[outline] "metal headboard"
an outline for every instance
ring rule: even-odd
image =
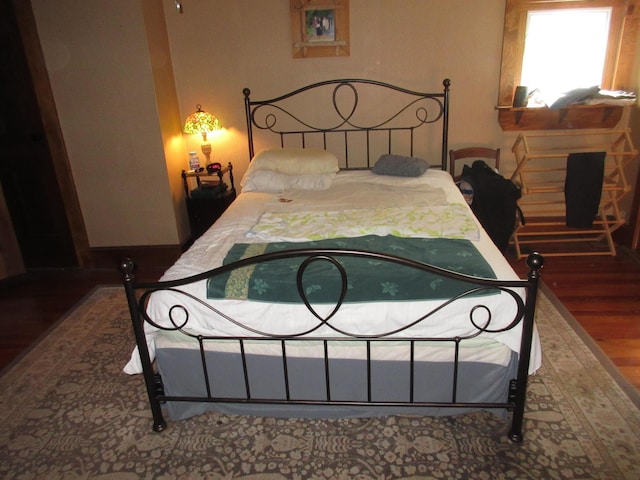
[[[430,124],[441,126],[440,169],[446,170],[448,146],[449,96],[450,79],[443,80],[443,91],[438,93],[417,92],[382,82],[362,79],[337,79],[311,84],[269,100],[251,100],[249,88],[243,89],[248,136],[249,156],[250,160],[255,156],[254,136],[259,130],[278,135],[281,147],[296,145],[300,147],[317,146],[327,149],[330,144],[340,150],[345,168],[370,168],[377,158],[377,154],[372,147],[372,138],[383,139],[385,152],[414,156],[414,134],[416,130]],[[356,136],[367,163],[353,167],[349,164],[352,145]],[[383,113],[375,100],[393,96],[396,103]],[[397,144],[402,144],[403,152],[394,151]]]

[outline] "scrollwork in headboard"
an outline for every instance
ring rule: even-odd
[[[277,135],[280,146],[320,147],[334,151],[341,159],[344,168],[370,168],[381,153],[393,153],[413,156],[418,146],[423,149],[429,147],[435,151],[433,144],[438,143],[440,168],[446,169],[447,159],[450,79],[443,80],[443,91],[435,93],[418,92],[379,81],[360,79],[340,79],[314,83],[269,100],[252,100],[248,88],[243,89],[250,159],[255,155],[255,133],[260,132]],[[423,137],[430,139],[428,146],[416,142],[416,132],[422,128],[431,131]],[[427,125],[435,125],[436,129],[426,129]]]

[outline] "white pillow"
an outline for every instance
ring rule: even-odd
[[[261,150],[251,161],[247,173],[258,170],[270,170],[289,175],[299,175],[325,173],[335,173],[339,171],[338,159],[335,155],[325,150],[317,148],[278,148]]]
[[[270,192],[281,192],[287,190],[324,190],[330,187],[336,175],[336,172],[295,175],[289,175],[282,173],[269,170],[258,170],[245,175],[241,183],[243,192],[255,191]]]

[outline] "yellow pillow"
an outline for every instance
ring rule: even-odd
[[[327,173],[335,173],[339,171],[338,158],[333,154],[325,150],[317,148],[277,148],[262,150],[255,155],[250,164],[247,173],[248,175],[251,171],[264,170],[269,170],[289,175],[297,175]]]

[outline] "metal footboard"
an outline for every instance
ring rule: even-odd
[[[512,412],[511,427],[508,434],[511,441],[520,442],[523,438],[522,429],[538,286],[543,259],[539,254],[531,254],[527,261],[530,270],[526,279],[505,281],[472,277],[414,261],[380,253],[336,249],[314,250],[310,249],[271,253],[245,259],[182,280],[146,283],[136,283],[133,262],[129,259],[122,262],[124,285],[153,419],[153,430],[162,432],[167,426],[162,409],[163,402],[194,402],[291,405],[317,405],[401,407],[445,407],[449,408],[506,409]],[[290,379],[291,350],[310,339],[308,330],[284,336],[246,326],[226,314],[212,302],[208,306],[211,316],[232,323],[238,328],[245,328],[246,334],[230,337],[226,335],[201,335],[189,328],[189,302],[206,303],[179,289],[184,285],[205,280],[241,268],[276,259],[298,257],[303,259],[295,276],[299,297],[320,326],[331,329],[332,334],[313,338],[322,348],[321,362],[324,366],[324,398],[301,398],[293,394]],[[342,306],[348,289],[349,272],[345,271],[340,261],[344,256],[354,256],[399,264],[464,283],[468,287],[456,296],[439,302],[438,306],[416,318],[407,319],[406,325],[373,335],[354,334],[334,327],[330,321]],[[493,333],[514,328],[522,324],[522,331],[516,377],[509,380],[508,395],[503,402],[474,402],[459,398],[461,360],[460,351],[464,342],[487,333]],[[149,351],[145,324],[159,330],[178,331],[198,344],[200,364],[193,367],[201,369],[205,394],[197,396],[166,395]],[[423,399],[415,393],[422,380],[416,372],[415,349],[427,342],[451,346],[453,359],[451,386],[448,398],[435,401]],[[330,346],[333,342],[357,342],[364,347],[364,359],[366,374],[366,399],[335,398],[333,391]],[[374,393],[373,371],[375,362],[371,351],[376,347],[390,342],[403,343],[408,351],[406,361],[410,379],[408,389],[403,400],[385,399]],[[236,396],[218,396],[210,380],[211,365],[207,357],[207,344],[223,340],[235,342],[242,366],[244,393]],[[255,394],[248,365],[247,343],[269,342],[277,344],[282,365],[282,395],[274,398]],[[342,292],[330,314],[323,316],[318,314],[308,299],[302,284],[305,269],[314,262],[330,262],[338,268]],[[428,320],[452,304],[471,297],[473,305],[468,315],[474,331],[464,336],[436,337],[415,337],[408,334],[413,326]],[[164,290],[185,296],[185,303],[177,303],[171,307],[171,325],[159,324],[148,312],[148,303],[151,295]],[[504,291],[515,306],[514,318],[500,319],[483,302],[485,295]],[[498,319],[503,323],[497,329]]]

